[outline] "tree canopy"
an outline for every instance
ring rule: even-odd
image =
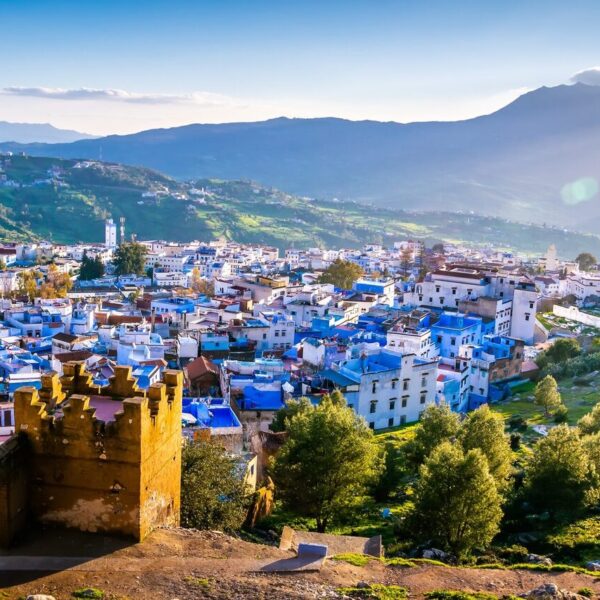
[[[455,413],[446,405],[437,406],[431,405],[424,410],[419,423],[415,430],[415,436],[408,444],[406,450],[409,460],[415,468],[422,464],[432,451],[443,442],[450,440],[457,435],[460,427],[460,423],[459,416]]]
[[[584,271],[588,271],[595,267],[598,261],[595,256],[588,252],[583,252],[578,255],[575,260],[578,264],[580,270]]]
[[[246,513],[246,494],[245,485],[240,477],[236,460],[227,454],[223,448],[211,442],[195,442],[184,445],[182,457],[181,523],[184,528],[235,530],[242,526]]]
[[[414,511],[411,519],[414,530],[422,540],[431,541],[449,551],[459,558],[469,554],[474,547],[488,545],[498,532],[502,514],[501,506],[502,498],[497,490],[495,481],[489,470],[486,458],[478,448],[464,452],[460,445],[444,442],[433,450],[420,469],[420,477],[415,489],[414,502]]]
[[[343,289],[351,289],[353,282],[363,276],[364,272],[360,266],[352,262],[343,260],[338,258],[324,271],[319,280],[322,283],[328,283],[332,284],[336,287]]]
[[[380,470],[380,458],[373,434],[364,421],[343,403],[325,395],[318,406],[299,410],[286,424],[288,438],[277,455],[273,465],[273,474],[278,495],[286,507],[304,516],[315,518],[318,531],[323,532],[342,512],[353,509],[369,483],[374,480]]]
[[[113,258],[113,264],[117,275],[124,275],[128,274],[143,275],[145,272],[145,262],[147,250],[144,245],[137,242],[122,242],[115,251]]]
[[[591,412],[581,418],[578,422],[578,426],[582,433],[586,435],[592,435],[590,434],[600,433],[600,403],[597,403],[594,407]]]
[[[92,259],[88,257],[87,252],[84,252],[80,266],[79,277],[80,280],[90,280],[99,278],[103,276],[105,272],[105,268],[103,263],[99,256]]]
[[[510,446],[510,441],[505,432],[504,418],[499,414],[491,411],[488,405],[484,405],[468,414],[459,431],[458,438],[465,452],[474,449],[479,449],[487,459],[490,474],[494,477],[498,490],[502,492],[507,489],[512,468],[513,455]]]
[[[590,465],[588,456],[577,431],[571,429],[566,425],[560,425],[550,430],[547,436],[539,440],[534,447],[534,451],[525,473],[525,483],[527,496],[534,506],[551,513],[576,511],[583,506],[586,490],[589,486]]]
[[[546,416],[548,416],[551,410],[561,405],[562,401],[556,381],[552,375],[547,375],[540,381],[537,384],[534,392],[535,404],[542,407]]]

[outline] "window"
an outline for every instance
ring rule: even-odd
[[[531,314],[527,313],[525,315],[525,320],[528,321],[530,320],[530,315]]]
[[[407,379],[406,378],[403,382],[403,391],[407,391],[409,388],[409,380]]]
[[[391,399],[389,402],[389,408],[390,410],[394,410],[395,408],[395,399]]]
[[[451,338],[450,342],[452,346],[456,345],[456,339],[455,337],[451,337]]]
[[[393,427],[394,423],[394,419],[393,418],[389,418],[388,421],[388,427]]]
[[[401,415],[400,418],[400,424],[402,425],[406,424],[406,415]]]
[[[392,389],[396,389],[397,384],[398,380],[396,379],[392,379],[391,384]]]
[[[370,414],[374,414],[376,412],[377,402],[378,401],[371,401],[370,404],[370,411],[369,409]]]
[[[373,422],[369,422],[369,428],[373,430],[375,429],[375,423]]]
[[[374,395],[377,391],[377,387],[378,381],[373,381],[372,384],[372,392]]]
[[[426,393],[421,393],[420,398],[420,402],[421,404],[425,404],[426,400]]]
[[[279,337],[280,333],[279,330],[275,330],[275,334],[274,332],[275,337]]]
[[[407,403],[408,397],[406,396],[405,395],[402,399],[401,404],[402,408],[406,408],[407,407]]]

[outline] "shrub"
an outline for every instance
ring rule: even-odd
[[[406,588],[394,585],[373,584],[365,587],[358,587],[340,588],[336,591],[342,595],[354,598],[382,600],[404,600],[409,596]]]
[[[585,588],[581,588],[576,592],[580,595],[588,598],[592,598],[594,594],[594,593],[592,589],[588,587],[583,587]]]
[[[104,597],[104,593],[102,590],[95,588],[89,587],[87,588],[82,588],[75,591],[72,594],[73,597],[83,599],[102,600]]]
[[[520,433],[511,433],[510,438],[510,446],[513,451],[517,451],[520,448],[521,444],[522,437]]]
[[[521,545],[514,544],[510,546],[498,548],[497,552],[500,557],[510,563],[516,563],[525,561],[527,556],[529,552],[527,548]]]
[[[560,405],[554,412],[553,418],[554,422],[558,424],[567,422],[568,418],[568,408],[564,405]]]
[[[510,417],[508,423],[510,429],[521,430],[525,430],[527,427],[527,421],[522,415],[516,414]]]

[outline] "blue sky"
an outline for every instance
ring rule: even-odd
[[[574,73],[600,64],[600,1],[552,2],[496,0],[335,1],[197,0],[95,0],[0,0],[0,120],[46,122],[95,133],[122,132],[194,122],[213,122],[260,119],[275,116],[334,116],[402,121],[464,118],[496,110],[527,89],[568,82]]]

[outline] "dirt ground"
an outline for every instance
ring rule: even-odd
[[[178,529],[157,531],[141,544],[129,545],[122,541],[94,536],[48,531],[40,540],[27,540],[9,553],[0,554],[0,600],[7,600],[35,593],[51,594],[58,600],[67,600],[75,590],[85,587],[94,587],[103,591],[109,600],[148,598],[179,600],[202,598],[217,600],[251,599],[280,600],[307,598],[340,598],[337,588],[355,585],[360,582],[402,585],[408,589],[411,597],[421,598],[425,592],[437,589],[483,591],[499,595],[524,593],[546,582],[554,582],[562,589],[576,591],[584,587],[593,589],[596,596],[600,595],[600,578],[571,573],[544,573],[440,567],[427,565],[411,568],[392,567],[373,561],[367,567],[356,567],[342,562],[327,560],[320,572],[300,573],[265,573],[260,570],[274,562],[289,558],[293,554],[274,547],[241,541],[218,532],[198,532]]]

